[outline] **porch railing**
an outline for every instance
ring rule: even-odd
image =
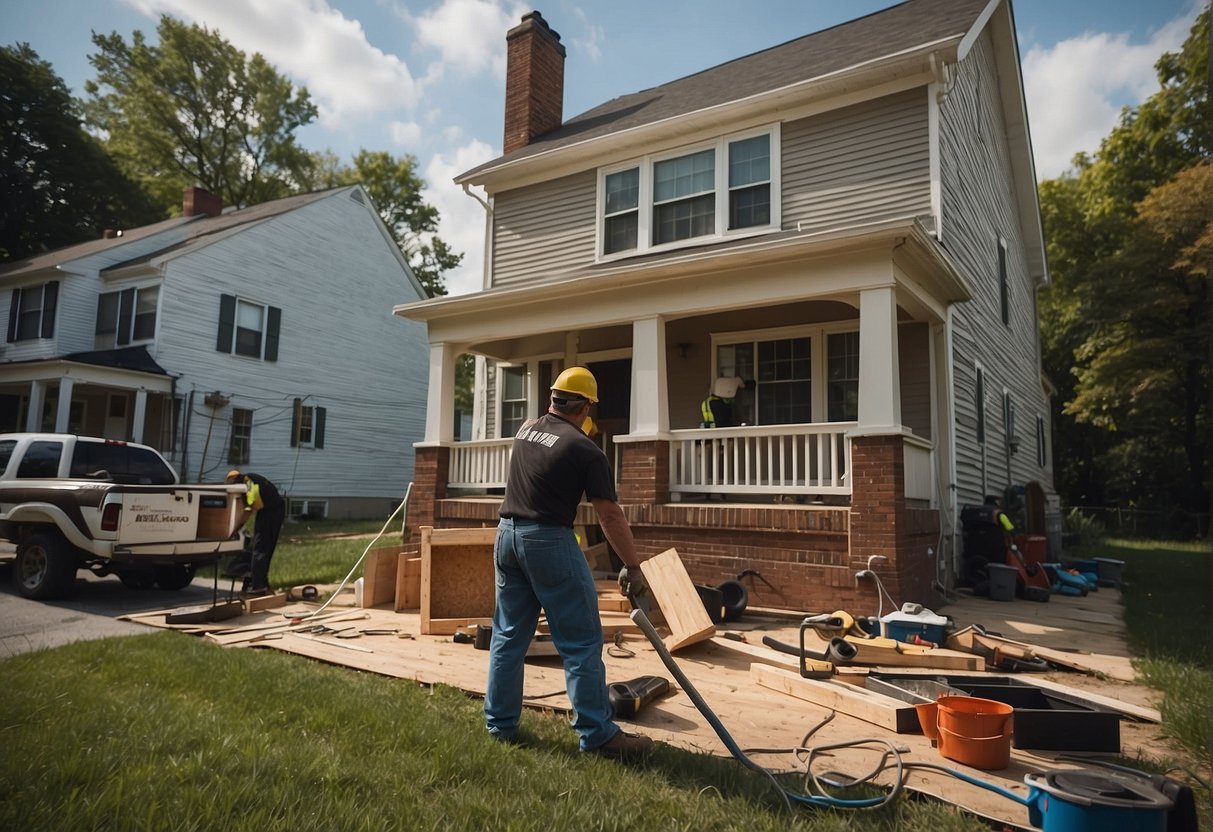
[[[670,492],[680,494],[714,494],[850,495],[850,441],[846,434],[856,423],[803,424],[671,431],[670,452]]]
[[[512,438],[470,441],[453,443],[450,447],[448,482],[449,488],[470,489],[505,488],[513,439]]]

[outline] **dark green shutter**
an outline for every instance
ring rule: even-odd
[[[265,342],[264,361],[276,361],[278,357],[281,308],[269,306],[268,310]]]
[[[51,281],[43,286],[43,301],[40,338],[52,338],[54,334],[54,329],[59,281]]]
[[[290,447],[297,447],[299,443],[299,433],[301,417],[302,400],[296,397],[293,401],[291,430],[290,437]]]
[[[218,333],[216,345],[217,351],[228,353],[233,352],[233,342],[235,322],[236,298],[231,295],[221,295],[221,300]]]
[[[7,342],[14,342],[16,337],[20,307],[21,288],[13,288],[11,298],[7,337]]]
[[[117,322],[116,342],[118,346],[128,345],[131,340],[134,306],[136,290],[131,288],[122,291],[119,295],[119,304]]]
[[[318,449],[324,447],[324,436],[326,416],[326,408],[320,407],[315,407],[313,432],[314,442],[314,447]]]

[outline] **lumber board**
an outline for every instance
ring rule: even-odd
[[[253,598],[241,599],[244,614],[249,614],[265,610],[280,608],[286,606],[287,600],[286,593],[282,592]]]
[[[422,557],[406,557],[402,556],[398,564],[395,581],[394,611],[399,612],[407,610],[419,610],[421,603]]]
[[[805,679],[795,672],[761,664],[753,664],[750,668],[751,679],[758,684],[820,706],[829,708],[897,733],[914,733],[920,730],[916,709],[911,705],[848,683],[831,680]]]
[[[1121,681],[1134,682],[1136,675],[1128,658],[1103,654],[1075,652],[1044,647],[999,636],[978,633],[970,629],[949,637],[948,643],[972,650],[976,646],[992,649],[997,648],[1009,656],[1029,659],[1037,657],[1056,665],[1078,671],[1097,675],[1102,674]]]
[[[393,602],[396,595],[396,575],[402,547],[386,547],[369,550],[363,572],[363,584],[362,607],[376,607]]]
[[[980,670],[984,668],[984,659],[969,653],[943,648],[929,648],[924,650],[904,652],[900,650],[869,644],[862,638],[846,639],[857,648],[856,656],[850,663],[859,665],[893,667],[926,667],[947,670]],[[824,650],[830,641],[812,629],[805,631],[806,646],[816,650]]]
[[[727,639],[720,636],[714,636],[709,641],[712,646],[748,660],[752,663],[759,663],[777,667],[799,673],[799,662],[796,657],[762,646]]]
[[[676,550],[671,548],[641,564],[641,570],[652,595],[663,615],[671,634],[662,640],[670,652],[712,637],[715,633],[715,627]]]
[[[629,613],[631,609],[631,603],[619,590],[616,582],[605,580],[595,580],[598,599],[597,604],[599,611]]]
[[[459,627],[491,620],[495,605],[495,584],[493,558],[493,547],[496,529],[437,529],[423,525],[421,529],[420,630],[422,634],[447,634]]]

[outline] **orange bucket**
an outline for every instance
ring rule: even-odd
[[[964,696],[944,696],[937,699],[938,711],[938,724],[941,729],[945,728],[958,735],[970,738],[989,738],[998,737],[1011,732],[1007,728],[1011,721],[1014,709],[1008,704],[978,697]]]
[[[915,706],[920,726],[924,735],[934,743],[939,737],[939,733],[937,728],[938,708],[938,702],[917,703]]]
[[[1008,719],[1006,732],[1002,735],[989,737],[969,737],[953,732],[942,725],[938,725],[939,737],[939,753],[944,757],[977,769],[988,770],[996,770],[1008,768],[1010,761],[1011,737],[1010,723]]]

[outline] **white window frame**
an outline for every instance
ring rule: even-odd
[[[531,385],[532,369],[529,362],[512,362],[497,364],[497,428],[498,438],[502,439],[513,438],[515,431],[508,432],[504,431],[504,407],[506,403],[522,401],[524,406],[522,422],[526,421],[527,415],[533,411],[537,403],[530,401],[529,389]],[[522,399],[505,397],[504,381],[508,370],[521,370],[523,375],[523,395]]]
[[[298,433],[296,438],[298,447],[307,448],[315,448],[316,405],[301,405],[299,411],[299,422]],[[305,439],[305,430],[307,438]]]
[[[135,291],[131,317],[129,324],[129,338],[123,347],[152,343],[158,334],[161,317],[161,284],[157,282],[110,289],[99,294],[97,300],[97,311],[94,330],[94,349],[101,350],[119,348],[121,316],[121,304],[120,299],[123,292],[131,289]],[[151,335],[145,338],[135,338],[137,312],[141,295],[148,290],[157,291],[155,307],[153,311],[154,321]],[[96,333],[96,325],[100,323],[101,299],[110,295],[115,296],[119,302],[115,312],[114,329],[112,333]]]
[[[288,516],[295,518],[303,517],[311,515],[314,509],[318,511],[318,517],[322,519],[327,517],[328,505],[328,499],[302,499],[294,498],[288,500]]]
[[[651,154],[599,169],[597,180],[595,249],[597,262],[604,262],[649,253],[673,250],[729,239],[749,237],[779,231],[781,223],[781,124],[773,123],[701,142]],[[653,169],[657,163],[697,153],[707,149],[715,149],[715,204],[714,233],[660,244],[652,243],[653,201]],[[729,144],[762,135],[770,135],[770,220],[767,225],[747,227],[734,230],[728,229],[729,210],[728,151]],[[608,254],[603,253],[606,236],[606,177],[633,168],[639,169],[639,187],[637,217],[637,248]]]
[[[232,355],[258,360],[264,360],[266,346],[268,323],[268,315],[269,305],[249,300],[236,296],[236,300],[233,320],[232,339]],[[251,355],[240,351],[239,344],[240,320],[240,311],[242,306],[255,307],[260,308],[260,318],[259,327],[260,341],[257,354]]]
[[[231,437],[229,443],[228,464],[237,465],[248,464],[251,460],[252,435],[254,423],[254,410],[250,408],[233,408],[231,419]],[[237,412],[248,414],[247,432],[238,438],[243,444],[243,454],[233,453],[238,443],[236,416]]]
[[[793,326],[755,330],[715,333],[711,333],[711,366],[712,380],[718,376],[718,347],[742,343],[756,343],[760,341],[786,340],[796,338],[810,338],[811,376],[810,380],[811,402],[810,412],[812,423],[825,423],[828,415],[828,366],[827,355],[829,335],[859,331],[859,320],[833,322],[809,326]],[[748,418],[757,419],[757,412]]]

